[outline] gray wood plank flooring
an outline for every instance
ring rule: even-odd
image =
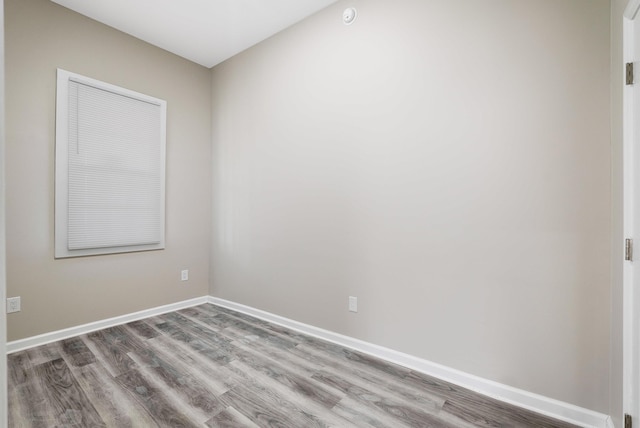
[[[9,427],[288,427],[298,428],[317,427],[432,427],[436,428],[507,427],[568,428],[572,425],[500,402],[417,372],[224,308],[207,304],[113,327],[9,355]]]

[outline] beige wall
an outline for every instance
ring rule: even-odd
[[[4,0],[0,0],[0,302],[5,302],[6,294],[6,257],[5,218],[5,148],[5,111],[4,106],[5,102],[4,87]],[[7,382],[6,351],[6,305],[0,303],[0,428],[5,428],[7,425]]]
[[[211,132],[210,71],[68,10],[46,0],[6,0],[5,5],[6,22],[7,196],[8,296],[22,296],[22,312],[8,315],[8,340],[14,340],[208,294],[211,205]],[[54,260],[54,140],[56,67],[58,67],[160,98],[168,101],[167,141],[166,250],[139,253]],[[180,270],[189,268],[189,282],[180,282]]]
[[[602,0],[476,0],[343,1],[213,69],[213,153],[214,195],[211,294],[424,358],[489,379],[605,413],[609,412],[611,192],[609,107],[610,83],[609,1]],[[341,10],[355,3],[360,16],[351,27],[341,24]],[[347,312],[347,296],[359,297],[359,313]]]

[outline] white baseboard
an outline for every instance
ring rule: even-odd
[[[567,403],[489,380],[397,351],[353,338],[296,321],[248,306],[209,296],[209,303],[230,309],[283,326],[302,333],[371,355],[449,382],[479,393],[520,407],[583,427],[594,428],[614,428],[612,420],[608,415],[599,413]]]
[[[8,354],[76,336],[142,319],[186,308],[206,303],[210,300],[208,296],[201,297],[162,306],[103,320],[40,335],[14,341],[7,343],[6,348]]]

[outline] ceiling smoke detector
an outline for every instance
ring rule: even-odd
[[[355,20],[357,16],[357,12],[355,8],[351,7],[344,10],[343,15],[343,21],[345,25],[349,25],[352,24]]]

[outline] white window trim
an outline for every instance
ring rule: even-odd
[[[57,69],[56,129],[55,164],[55,258],[61,258],[131,252],[165,249],[165,202],[166,144],[166,101],[74,73],[61,69]],[[72,250],[68,250],[68,165],[68,121],[69,117],[68,84],[70,80],[82,83],[136,99],[159,105],[161,109],[161,143],[161,220],[160,242],[155,244],[137,245]]]

